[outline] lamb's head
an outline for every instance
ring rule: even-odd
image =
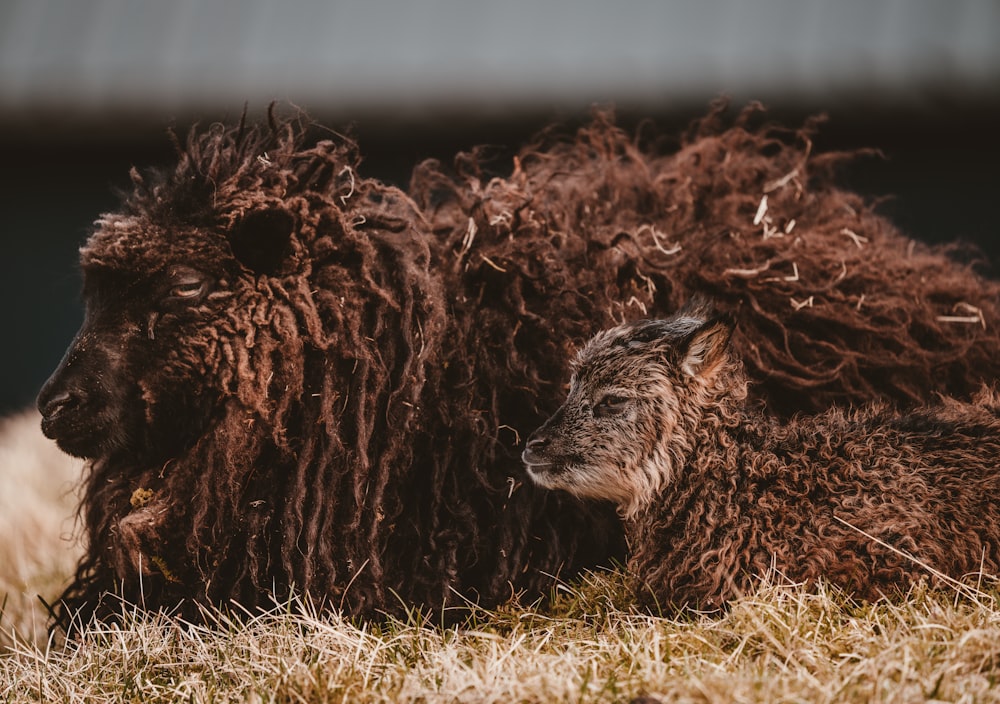
[[[132,176],[136,186],[118,213],[102,216],[81,252],[85,317],[82,327],[37,399],[44,433],[73,455],[95,459],[121,453],[164,462],[197,438],[230,398],[242,404],[245,424],[260,423],[284,396],[301,390],[302,379],[291,378],[308,336],[319,328],[307,278],[322,240],[332,249],[331,238],[341,233],[338,170],[344,169],[354,193],[353,172],[337,148],[302,154],[295,138],[278,130],[217,127],[191,136],[174,171]]]
[[[522,458],[531,479],[542,487],[566,490],[579,497],[612,500],[627,517],[648,503],[662,487],[671,482],[691,450],[694,429],[703,417],[706,409],[732,390],[738,396],[740,380],[731,374],[735,366],[726,351],[733,327],[730,318],[713,315],[705,303],[695,302],[669,319],[639,321],[600,332],[583,347],[575,358],[567,401],[528,439]]]

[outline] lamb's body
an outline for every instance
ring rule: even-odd
[[[625,524],[631,549],[630,568],[640,578],[639,593],[644,602],[712,608],[753,589],[772,567],[790,581],[813,583],[819,578],[867,600],[893,593],[922,578],[938,582],[931,569],[957,580],[981,573],[1000,576],[1000,426],[993,412],[975,404],[952,403],[945,407],[927,408],[904,415],[868,407],[849,414],[836,409],[818,416],[799,418],[784,426],[753,413],[730,419],[716,430],[715,438],[700,443],[674,482],[659,494],[652,505]]]
[[[747,405],[743,368],[726,357],[727,332],[720,332],[691,354],[688,349],[712,331],[712,321],[680,326],[675,319],[655,326],[624,326],[600,335],[581,351],[568,404],[533,436],[524,455],[532,475],[541,484],[587,496],[617,500],[625,513],[630,554],[628,562],[640,599],[651,606],[715,608],[758,585],[771,568],[790,581],[812,583],[821,579],[863,599],[905,590],[917,580],[962,579],[982,573],[1000,576],[1000,422],[997,418],[998,396],[986,389],[969,404],[952,400],[904,413],[870,405],[851,412],[836,409],[782,423]],[[610,391],[619,400],[615,412],[591,419],[579,408]],[[696,359],[690,374],[682,370],[690,354]]]

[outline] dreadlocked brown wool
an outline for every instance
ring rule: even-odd
[[[736,344],[772,413],[879,395],[910,403],[941,389],[963,395],[1000,371],[996,285],[939,251],[906,240],[858,196],[833,186],[831,171],[846,155],[811,155],[809,132],[754,127],[753,110],[727,123],[720,109],[698,123],[675,150],[660,150],[619,129],[604,112],[572,137],[547,136],[520,152],[509,175],[487,179],[476,153],[459,155],[453,170],[429,161],[415,169],[409,194],[360,175],[357,146],[342,137],[314,140],[300,121],[192,131],[173,170],[133,175],[134,190],[117,213],[104,215],[81,252],[86,316],[80,332],[39,397],[44,431],[70,453],[90,459],[81,507],[87,550],[61,602],[60,616],[111,616],[117,608],[106,591],[150,608],[235,601],[251,609],[296,592],[362,617],[417,606],[437,610],[475,601],[490,607],[518,593],[533,597],[584,568],[600,565],[623,553],[621,526],[610,504],[590,504],[535,488],[523,478],[519,442],[559,404],[570,350],[597,330],[623,318],[671,312],[693,289],[709,292],[725,306],[743,306]]]

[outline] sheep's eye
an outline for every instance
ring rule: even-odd
[[[606,417],[619,414],[625,410],[628,404],[631,399],[627,397],[608,394],[594,405],[593,410],[594,415],[600,417]]]
[[[166,301],[180,303],[192,303],[198,301],[208,293],[212,282],[211,278],[202,274],[196,270],[184,268],[171,272],[170,279],[167,283],[168,287],[165,292]]]
[[[171,298],[186,300],[194,299],[202,295],[207,289],[207,281],[203,280],[198,280],[194,281],[185,281],[174,286],[170,289],[169,294]]]

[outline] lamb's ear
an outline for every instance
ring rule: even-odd
[[[713,302],[703,294],[695,293],[676,311],[675,317],[680,318],[693,318],[707,321],[715,316],[715,310]]]
[[[627,347],[636,347],[667,339],[675,332],[671,321],[650,319],[633,323],[627,334],[622,341]]]
[[[281,271],[291,251],[291,236],[297,224],[293,215],[284,210],[273,208],[253,210],[243,216],[234,226],[229,238],[232,251],[237,260],[245,267],[258,274],[272,275]]]
[[[683,373],[692,377],[708,378],[717,370],[726,359],[729,343],[735,324],[732,318],[725,316],[717,316],[705,322],[693,331],[679,344],[680,366]]]

